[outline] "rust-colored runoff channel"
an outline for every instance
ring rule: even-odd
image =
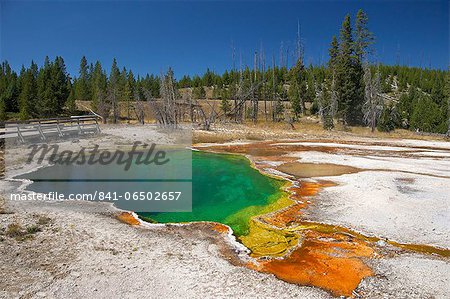
[[[353,291],[359,284],[362,279],[373,274],[369,266],[365,264],[364,259],[372,257],[375,253],[370,243],[365,240],[358,239],[346,232],[341,232],[338,227],[323,225],[319,223],[308,223],[301,220],[302,209],[308,205],[308,197],[316,195],[321,188],[336,185],[328,181],[319,181],[317,182],[300,182],[298,186],[292,186],[289,190],[291,194],[291,198],[295,203],[289,207],[271,214],[261,216],[260,220],[266,224],[265,228],[268,232],[272,230],[291,235],[295,234],[298,238],[297,246],[293,246],[285,256],[270,258],[256,254],[252,254],[257,260],[253,263],[249,263],[248,267],[261,272],[270,273],[285,281],[301,285],[315,286],[331,292],[334,296],[351,296]]]

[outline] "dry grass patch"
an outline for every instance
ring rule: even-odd
[[[31,225],[26,228],[26,232],[29,234],[34,234],[38,232],[41,232],[42,230],[40,226],[38,225]]]
[[[257,124],[247,121],[242,124],[230,123],[215,123],[210,131],[195,130],[193,134],[193,143],[221,143],[239,140],[253,140],[257,141],[264,140],[296,139],[307,138],[319,138],[317,139],[327,138],[340,139],[344,137],[361,137],[372,138],[395,139],[439,140],[446,140],[446,137],[421,135],[411,131],[402,129],[398,129],[392,132],[371,132],[371,129],[367,127],[345,127],[341,124],[337,124],[333,130],[327,130],[323,129],[321,124],[316,117],[305,117],[294,123],[292,128],[287,122],[275,122],[261,120]]]
[[[27,232],[24,229],[19,223],[12,223],[8,225],[6,231],[5,230],[5,235],[12,238],[16,238],[25,236]]]
[[[39,218],[37,222],[38,225],[46,225],[50,223],[52,219],[50,217],[44,216],[39,216]]]
[[[193,144],[206,143],[220,143],[229,142],[235,140],[235,138],[228,136],[225,134],[215,133],[211,133],[201,132],[197,131],[196,133],[195,131],[192,137],[192,142]]]
[[[20,224],[21,223],[15,222],[10,224],[9,224],[4,232],[4,235],[10,238],[12,238],[18,241],[24,241],[29,239],[33,239],[35,234],[43,231],[41,225],[37,224],[30,225],[25,227]]]

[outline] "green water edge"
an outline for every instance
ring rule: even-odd
[[[270,212],[276,209],[276,202],[287,194],[282,187],[286,184],[285,180],[263,174],[253,167],[249,159],[242,155],[236,154],[223,154],[200,151],[193,151],[192,156],[192,212],[165,212],[157,213],[137,212],[140,219],[152,223],[186,223],[200,221],[208,221],[221,223],[229,226],[237,237],[247,235],[249,231],[249,222],[252,217]]]

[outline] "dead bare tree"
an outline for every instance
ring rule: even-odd
[[[118,102],[117,92],[113,92],[109,94],[111,104],[112,112],[113,122],[115,125],[120,117],[120,110],[118,104],[119,100]]]
[[[253,88],[255,89],[252,89],[251,99],[252,107],[252,120],[255,124],[257,122],[258,114],[258,104],[259,100],[258,97],[257,88]],[[254,74],[254,78],[253,83],[251,80],[251,85],[256,84],[258,84],[258,64],[257,59],[258,55],[256,51],[255,50],[254,57],[254,68],[253,66]]]
[[[235,49],[233,40],[231,40],[231,44],[232,58],[232,70],[235,71]]]
[[[233,109],[228,113],[233,116],[235,122],[240,124],[243,120],[243,115],[244,115],[243,111],[245,108],[242,102],[241,96],[243,92],[244,86],[244,82],[242,66],[242,56],[240,52],[239,80],[238,83],[233,85],[229,87],[230,95],[230,96],[234,103],[233,108]],[[235,71],[234,68],[233,71]],[[234,61],[233,64],[234,66]]]
[[[239,79],[236,82],[233,77],[232,83],[227,87],[227,92],[234,105],[233,105],[231,109],[226,109],[225,115],[230,116],[238,123],[243,123],[247,111],[248,115],[252,120],[252,121],[257,123],[259,111],[259,101],[263,96],[264,100],[264,114],[267,121],[267,103],[265,93],[266,84],[265,71],[265,57],[263,48],[261,43],[261,49],[259,54],[256,50],[254,53],[253,69],[250,73],[250,76],[246,69],[245,76],[244,75],[242,60],[242,54],[240,53]],[[235,51],[233,43],[231,47],[232,50],[233,74],[236,74],[235,65]],[[216,113],[216,117],[221,117],[222,115]],[[246,110],[249,102],[249,111]]]
[[[283,40],[280,44],[279,57],[279,66],[282,67],[283,67],[284,63],[284,45]]]
[[[152,100],[151,95],[147,92],[146,96],[150,106],[154,112],[158,124],[165,128],[177,128],[179,116],[177,106],[177,99],[180,97],[176,88],[172,70],[170,67],[166,74],[162,74],[160,80],[160,91],[161,99],[160,101]]]
[[[108,118],[110,114],[111,108],[111,104],[108,99],[104,91],[98,90],[96,95],[98,103],[97,104],[97,109],[98,113],[102,118],[103,123],[106,124]]]
[[[266,123],[268,121],[267,106],[267,92],[266,87],[267,89],[266,82],[266,77],[265,79],[266,73],[266,60],[264,48],[263,47],[261,42],[260,53],[260,63],[262,79],[263,84],[262,89],[262,93],[261,95],[263,99],[264,103],[264,115]]]
[[[364,71],[365,95],[365,102],[363,106],[364,122],[371,127],[371,131],[374,132],[380,115],[383,108],[383,104],[384,102],[381,96],[381,82],[379,69],[377,69],[374,79],[372,76],[370,68],[367,62],[363,65]]]
[[[177,107],[176,102],[179,96],[176,88],[172,69],[170,67],[167,74],[161,76],[161,80],[160,91],[162,103],[162,116],[161,120],[163,125],[175,128],[177,127]]]
[[[285,64],[285,68],[288,68],[289,66],[289,54],[290,52],[289,45],[287,45],[286,50],[286,57],[285,55],[286,59]]]
[[[197,104],[198,109],[200,113],[201,123],[202,129],[205,130],[209,131],[211,128],[211,126],[215,121],[218,115],[215,108],[216,104],[215,100],[212,105],[210,102],[206,101],[210,108],[210,110],[209,114],[205,112],[204,108],[201,105]]]
[[[304,53],[304,45],[302,41],[301,34],[301,29],[300,22],[298,19],[297,30],[296,47],[295,52],[296,58],[295,56],[295,61],[298,61],[298,59],[302,59],[303,61]]]
[[[253,103],[252,108],[252,112],[254,111],[258,112],[258,104],[254,102],[257,101],[256,94],[263,82],[262,81],[256,82],[258,83],[250,82],[250,86],[245,86],[243,80],[240,80],[240,82],[236,89],[236,91],[233,97],[235,101],[235,104],[230,114],[239,116],[235,118],[237,122],[243,122],[243,113],[242,113],[245,109],[245,102],[250,101]]]
[[[295,46],[294,57],[296,63],[291,69],[292,74],[293,72],[294,78],[294,86],[296,86],[297,92],[297,99],[293,102],[296,102],[300,109],[300,114],[304,116],[306,112],[305,98],[306,94],[307,86],[306,82],[307,78],[306,75],[306,71],[304,61],[304,45],[302,41],[301,35],[301,31],[300,22],[298,21],[296,42]]]
[[[331,84],[331,89],[330,93],[331,99],[331,115],[333,119],[336,117],[338,110],[338,96],[336,86],[336,82],[334,72],[333,72]]]
[[[189,111],[190,119],[191,123],[195,122],[194,121],[194,104],[192,99],[192,95],[190,94],[188,94]]]
[[[280,108],[280,104],[282,105],[277,98],[276,84],[275,69],[275,58],[273,54],[272,57],[272,103],[272,121],[278,121],[278,113],[275,113],[282,109],[277,109]],[[275,107],[274,105],[275,102]]]
[[[145,107],[144,103],[146,103],[143,101],[138,93],[136,93],[134,97],[135,99],[134,111],[137,119],[140,124],[144,125],[145,121]]]

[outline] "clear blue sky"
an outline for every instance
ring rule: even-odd
[[[269,61],[273,53],[278,57],[281,42],[292,47],[295,40],[298,20],[300,21],[305,48],[306,63],[320,64],[328,59],[328,48],[332,35],[337,34],[344,16],[349,12],[353,18],[359,8],[365,9],[369,17],[369,28],[375,33],[377,40],[375,47],[378,61],[389,64],[395,64],[398,56],[402,64],[445,69],[449,63],[449,1],[308,1],[286,2],[273,1],[221,2],[195,2],[191,1],[177,2],[130,1],[124,2],[102,1],[89,2],[17,1],[1,1],[1,60],[8,60],[15,70],[19,70],[22,64],[29,65],[33,58],[40,66],[47,54],[52,59],[58,54],[65,59],[68,71],[73,75],[77,75],[80,58],[85,54],[89,61],[100,60],[109,71],[113,57],[117,58],[120,67],[124,66],[142,75],[148,72],[157,74],[171,66],[177,75],[202,73],[207,67],[219,72],[231,67],[231,41],[235,44],[237,58],[242,53],[243,63],[251,65],[253,52],[263,44]]]

